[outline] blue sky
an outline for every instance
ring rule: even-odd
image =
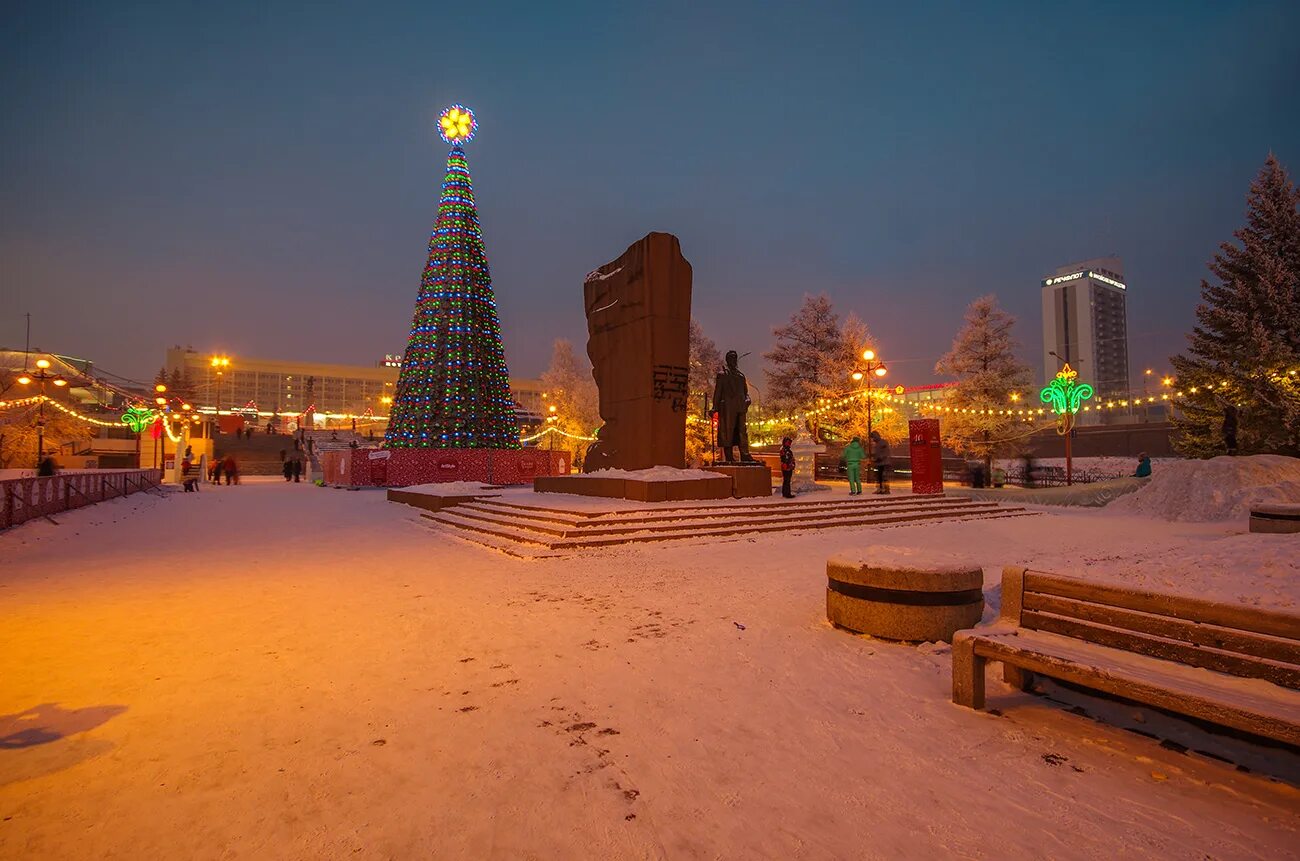
[[[556,336],[585,343],[581,278],[651,229],[676,233],[695,271],[694,314],[722,347],[762,353],[806,292],[824,292],[868,322],[897,382],[927,382],[971,298],[992,291],[1017,316],[1026,358],[1039,356],[1039,276],[1072,260],[1118,253],[1127,264],[1132,365],[1162,369],[1184,342],[1208,258],[1242,221],[1245,190],[1269,151],[1300,172],[1299,3],[535,4],[9,3],[0,51],[0,346],[21,347],[26,311],[40,347],[89,357],[114,373],[149,376],[173,342],[239,355],[366,363],[404,347],[447,151],[433,130],[438,111],[456,101],[474,108],[481,126],[468,151],[513,373],[539,374]]]

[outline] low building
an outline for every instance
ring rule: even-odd
[[[309,411],[332,418],[372,416],[386,418],[399,378],[401,357],[389,355],[372,366],[345,365],[218,355],[175,346],[167,350],[165,365],[168,374],[179,373],[199,409],[250,413],[296,415]],[[510,384],[521,423],[535,423],[543,414],[543,388],[539,380],[512,377]]]

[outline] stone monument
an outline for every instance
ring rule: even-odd
[[[610,468],[636,470],[659,466],[684,468],[688,385],[690,305],[693,270],[681,253],[679,241],[672,234],[653,232],[629,247],[620,257],[588,274],[583,285],[589,336],[587,350],[599,392],[599,412],[604,423],[584,460],[584,472]]]

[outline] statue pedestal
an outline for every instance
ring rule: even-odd
[[[761,463],[753,464],[716,464],[710,467],[705,467],[706,471],[719,473],[731,477],[733,484],[732,496],[736,498],[767,497],[772,495],[772,479],[769,467]]]
[[[667,479],[653,479],[610,477],[597,477],[589,475],[566,475],[537,478],[533,481],[535,493],[561,493],[644,502],[680,501],[726,499],[733,495],[733,482],[729,477],[721,475],[709,478]]]

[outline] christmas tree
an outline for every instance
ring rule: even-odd
[[[452,145],[423,276],[386,435],[386,446],[405,448],[519,448],[519,435],[489,269],[463,144],[471,140],[477,125],[471,111],[459,105],[446,109],[440,118],[440,136]]]
[[[1249,192],[1246,226],[1234,233],[1240,245],[1225,242],[1209,267],[1219,283],[1202,282],[1202,299],[1187,353],[1173,358],[1178,394],[1173,442],[1180,454],[1204,457],[1227,453],[1267,453],[1300,454],[1300,214],[1297,209],[1300,197],[1281,166],[1271,154]]]

